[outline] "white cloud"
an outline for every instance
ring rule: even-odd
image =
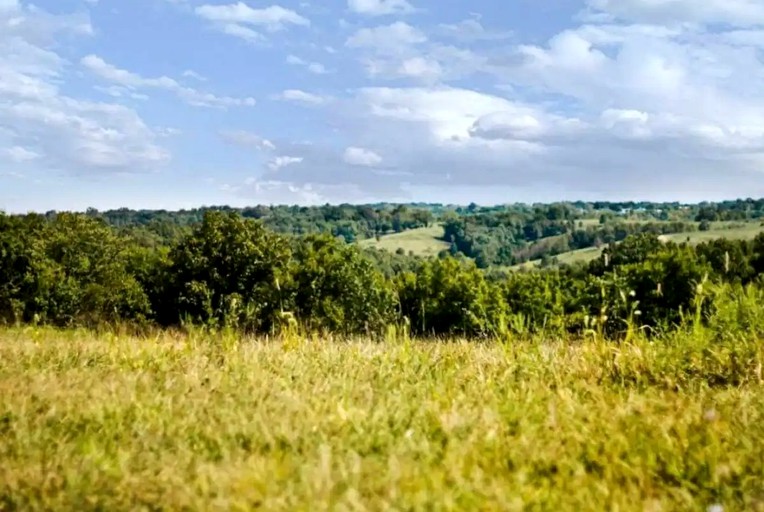
[[[289,54],[286,60],[287,64],[303,67],[313,74],[324,74],[328,73],[328,72],[324,65],[320,63],[316,62],[310,62],[306,61],[299,57]]]
[[[442,73],[442,69],[440,65],[437,61],[421,57],[413,57],[403,61],[397,69],[397,73],[403,76],[407,76],[419,78],[432,78],[439,77]]]
[[[235,130],[233,131],[224,131],[220,133],[222,138],[229,143],[244,147],[255,148],[261,150],[276,150],[275,146],[271,141],[253,133],[241,130]]]
[[[43,51],[48,51],[63,35],[88,36],[93,34],[93,30],[88,13],[83,12],[71,14],[53,14],[32,5],[23,5],[16,1],[1,0],[6,2],[0,12],[0,25],[3,29],[0,34],[5,42],[17,37]]]
[[[130,98],[136,100],[145,101],[149,99],[147,95],[135,92],[126,87],[114,85],[108,86],[95,86],[94,89],[114,98]]]
[[[364,28],[360,29],[346,40],[346,46],[353,48],[371,48],[380,53],[396,53],[407,47],[426,42],[427,38],[423,32],[416,28],[404,22],[395,22],[393,24],[371,28]]]
[[[546,47],[528,46],[521,48],[522,65],[506,67],[506,77],[515,83],[527,87],[534,87],[565,96],[596,114],[609,109],[644,112],[652,116],[661,113],[694,125],[720,125],[729,133],[750,134],[764,133],[764,66],[754,53],[726,42],[728,35],[721,33],[668,32],[653,30],[630,30],[604,25],[595,30],[587,26],[570,30],[552,38]]]
[[[72,173],[107,172],[113,171],[132,172],[154,168],[170,159],[169,153],[156,143],[158,134],[146,125],[135,111],[122,105],[93,101],[61,93],[60,86],[67,78],[67,62],[53,51],[62,34],[85,35],[92,33],[87,15],[54,15],[37,8],[25,8],[6,0],[0,13],[0,23],[9,29],[0,31],[0,108],[0,144],[10,148],[5,154],[14,160],[33,161],[42,169],[49,168]]]
[[[486,115],[513,109],[513,103],[500,97],[488,95],[471,90],[447,87],[423,88],[388,88],[375,87],[361,89],[357,95],[365,111],[378,118],[402,121],[418,124],[425,128],[427,135],[431,142],[439,143],[469,139],[472,128],[476,121]]]
[[[430,84],[466,77],[486,68],[486,57],[478,54],[469,49],[445,44],[431,40],[422,30],[402,22],[397,22],[393,24],[358,30],[347,39],[346,46],[359,51],[361,55],[359,60],[370,77],[380,79],[409,79]]]
[[[496,41],[511,38],[513,34],[509,31],[489,31],[476,19],[467,19],[455,24],[439,24],[439,33],[445,36],[449,36],[462,41]]]
[[[764,29],[758,29],[754,30],[737,30],[724,33],[723,37],[726,42],[732,45],[739,46],[747,46],[764,48]]]
[[[764,24],[764,4],[759,0],[705,0],[701,1],[693,0],[588,0],[588,6],[596,13],[606,13],[617,19],[632,21],[664,24],[688,22],[693,23],[727,23],[738,26],[751,26]]]
[[[34,151],[20,146],[14,146],[9,148],[5,148],[0,151],[2,155],[11,161],[17,163],[22,163],[35,160],[41,157],[40,155]]]
[[[301,163],[304,159],[302,157],[284,156],[277,156],[267,163],[267,167],[272,171],[278,171],[278,170],[293,164]]]
[[[221,190],[245,199],[250,203],[254,202],[260,204],[286,204],[317,205],[324,204],[329,201],[331,197],[348,197],[348,192],[353,192],[353,187],[314,185],[310,183],[299,184],[277,179],[260,179],[249,177],[239,184],[225,184],[221,186]]]
[[[189,78],[202,82],[207,81],[206,77],[192,70],[186,70],[183,72],[183,76]]]
[[[244,40],[251,43],[261,42],[265,39],[261,34],[252,29],[242,25],[233,23],[219,24],[219,30],[224,33]]]
[[[476,19],[425,29],[401,22],[354,30],[344,45],[355,52],[374,86],[348,91],[351,99],[333,98],[327,122],[349,141],[348,148],[335,154],[328,147],[295,145],[279,142],[279,154],[303,159],[300,165],[278,167],[278,175],[266,173],[258,183],[279,182],[279,188],[323,187],[321,196],[344,200],[342,187],[356,189],[358,195],[378,198],[402,197],[408,189],[442,192],[448,187],[474,187],[475,192],[516,191],[500,200],[518,200],[563,194],[567,197],[703,198],[764,192],[764,65],[761,60],[764,38],[755,20],[761,3],[730,2],[731,9],[720,14],[720,0],[699,3],[686,0],[629,0],[592,2],[580,26],[572,26],[539,43],[502,30],[491,31]],[[310,93],[294,90],[281,96],[310,105]],[[396,79],[395,86],[383,87],[379,80]],[[294,56],[289,63],[304,66],[306,61]],[[485,93],[505,84],[501,94]],[[713,21],[713,30],[702,26]]]
[[[355,13],[374,16],[405,13],[412,12],[414,9],[410,3],[406,0],[348,0],[348,8]]]
[[[328,73],[328,72],[323,64],[315,62],[310,62],[307,67],[308,71],[309,71],[314,74],[324,74]]]
[[[262,41],[263,36],[251,27],[263,29],[269,32],[275,32],[285,29],[288,25],[301,26],[310,26],[310,21],[294,11],[277,5],[273,5],[265,8],[253,8],[243,2],[238,2],[233,4],[219,5],[205,4],[195,8],[195,13],[200,17],[210,22],[219,30],[227,34],[244,39],[250,42]]]
[[[159,127],[154,129],[157,136],[162,137],[172,137],[180,135],[183,133],[181,129],[170,127]]]
[[[0,12],[7,12],[19,10],[20,6],[17,0],[0,0]]]
[[[9,122],[9,128],[13,130],[15,139],[21,141],[37,140],[42,153],[51,165],[71,166],[72,171],[82,172],[88,169],[115,170],[136,170],[165,162],[169,157],[168,153],[153,142],[157,135],[130,109],[117,105],[83,101],[64,96],[52,96],[33,101],[28,100],[0,107],[1,117]]]
[[[345,163],[354,166],[374,167],[380,164],[383,159],[375,152],[368,149],[356,147],[348,147],[345,151],[343,157]]]
[[[583,121],[573,118],[566,118],[548,113],[540,109],[520,104],[512,104],[508,109],[486,115],[478,118],[470,129],[470,136],[488,140],[502,140],[533,141],[568,138],[579,136],[586,130],[587,126]]]
[[[277,98],[282,100],[316,106],[322,105],[330,101],[327,97],[311,93],[296,89],[289,89],[282,92]]]
[[[165,76],[157,78],[144,78],[139,75],[116,67],[106,62],[101,58],[93,54],[83,57],[80,62],[83,66],[91,72],[104,79],[131,90],[143,88],[151,88],[167,90],[175,94],[184,101],[193,106],[214,107],[249,106],[254,106],[257,102],[251,97],[244,98],[218,97],[213,94],[199,91],[189,87],[183,86],[173,79]]]

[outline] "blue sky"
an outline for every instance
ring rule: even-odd
[[[470,0],[329,0],[325,1],[115,0],[0,0],[0,208],[9,211],[130,207],[171,209],[214,204],[309,204],[382,201],[500,202],[599,199],[696,200],[764,196],[764,3],[757,0]]]

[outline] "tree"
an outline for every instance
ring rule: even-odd
[[[620,243],[611,243],[603,252],[601,256],[590,264],[589,269],[590,273],[597,275],[601,275],[610,268],[644,261],[652,254],[656,253],[664,246],[660,239],[656,235],[648,233],[643,233],[636,235],[628,236]]]
[[[312,235],[300,241],[297,245],[291,267],[290,294],[289,304],[296,316],[311,329],[325,329],[335,332],[350,333],[367,332],[378,332],[394,319],[395,300],[390,286],[384,277],[355,247],[346,245],[324,236]]]
[[[47,237],[47,226],[45,218],[39,215],[30,215],[23,217],[13,217],[0,213],[0,321],[11,323],[32,321],[40,312],[46,300],[41,293],[54,282],[51,269],[45,255],[44,241]]]
[[[144,320],[150,313],[149,302],[140,285],[127,269],[127,264],[130,245],[128,240],[119,236],[100,219],[80,214],[62,213],[52,216],[49,222],[39,216],[32,215],[12,220],[2,218],[0,234],[0,273],[4,284],[0,285],[0,312],[6,320],[37,320],[58,325],[90,324],[123,320]]]
[[[764,233],[760,233],[752,242],[752,252],[751,265],[753,269],[756,274],[764,274]]]
[[[514,272],[507,277],[502,284],[502,292],[510,315],[518,315],[523,319],[525,328],[530,331],[535,332],[546,330],[558,331],[564,328],[565,320],[565,313],[566,293],[569,288],[564,279],[558,272],[543,272],[533,271],[531,272]]]
[[[451,257],[428,261],[422,264],[416,272],[407,272],[399,275],[396,281],[402,316],[410,321],[412,332],[425,335],[448,335],[485,336],[504,332],[506,328],[506,304],[502,299],[500,289],[486,280],[484,273],[477,268],[473,262],[463,263]]]
[[[269,331],[276,325],[282,306],[282,290],[289,276],[287,270],[291,251],[287,240],[265,229],[260,221],[244,219],[235,213],[205,212],[202,223],[192,233],[173,248],[170,254],[171,265],[169,271],[171,281],[168,287],[168,293],[177,313],[176,322],[185,318],[204,323],[232,324],[249,331]]]
[[[47,243],[46,253],[59,267],[61,275],[56,304],[63,309],[65,302],[62,297],[75,299],[71,305],[70,315],[73,319],[78,317],[87,318],[95,322],[142,318],[150,312],[148,299],[137,280],[128,272],[127,266],[131,245],[128,239],[119,237],[101,219],[93,219],[77,214],[62,213],[58,215],[51,227],[51,236]],[[62,310],[54,316],[65,314]]]
[[[432,222],[433,222],[434,218],[433,214],[428,210],[417,210],[413,212],[412,217],[415,222],[425,227],[429,227]]]

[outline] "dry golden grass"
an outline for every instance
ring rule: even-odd
[[[744,339],[715,346],[704,340],[679,337],[656,344],[641,342],[620,347],[600,342],[531,342],[511,344],[339,341],[291,339],[284,342],[243,340],[228,336],[158,334],[147,338],[42,329],[0,330],[0,510],[256,510],[703,510],[718,503],[726,510],[764,510],[764,388],[760,369],[764,356],[760,340]]]

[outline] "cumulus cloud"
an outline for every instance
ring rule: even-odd
[[[272,171],[277,171],[287,166],[299,163],[303,161],[302,157],[287,156],[278,156],[269,161],[267,165],[268,169]]]
[[[739,26],[751,26],[764,24],[764,4],[758,0],[704,0],[700,2],[693,0],[589,0],[588,5],[591,11],[598,14],[605,13],[615,19],[662,24],[689,22],[704,23],[727,23]]]
[[[467,19],[454,24],[440,24],[438,27],[438,33],[458,40],[467,42],[476,41],[497,41],[511,38],[514,34],[510,31],[502,30],[487,30],[478,19]]]
[[[413,6],[406,0],[348,0],[348,8],[353,12],[365,15],[376,16],[395,14],[408,13],[414,11]]]
[[[251,132],[240,130],[232,130],[228,131],[222,131],[220,135],[226,142],[246,148],[253,148],[261,150],[274,150],[275,146],[271,141]]]
[[[485,67],[485,58],[466,48],[446,44],[433,40],[420,29],[403,22],[396,22],[389,25],[359,29],[347,39],[345,46],[360,53],[360,62],[370,77],[381,79],[410,79],[417,82],[434,83],[468,76]]]
[[[278,5],[274,5],[263,8],[254,8],[243,2],[236,3],[221,5],[205,4],[195,8],[196,15],[210,22],[219,30],[227,34],[253,42],[263,39],[262,35],[254,29],[261,29],[271,33],[283,30],[288,26],[310,26],[310,21],[296,12]]]
[[[319,75],[328,73],[328,72],[324,65],[320,63],[316,62],[310,62],[303,59],[294,55],[287,55],[286,63],[290,65],[303,67],[311,73]]]
[[[14,147],[5,148],[0,150],[0,154],[10,161],[17,163],[21,163],[31,161],[38,159],[41,156],[36,152],[21,146],[12,146]]]
[[[310,106],[318,106],[326,104],[330,99],[324,96],[295,89],[288,89],[279,94],[276,98],[285,101],[297,103]]]
[[[341,32],[312,44],[313,51],[343,44],[366,77],[343,70],[342,92],[331,90],[333,80],[327,80],[319,93],[308,82],[276,93],[272,99],[315,108],[300,135],[315,142],[283,141],[253,120],[253,131],[233,130],[219,133],[225,143],[253,150],[257,177],[227,181],[227,191],[253,200],[311,202],[405,198],[410,190],[447,190],[470,186],[477,194],[508,190],[505,200],[531,199],[548,190],[574,196],[694,198],[764,194],[764,29],[764,3],[754,0],[583,0],[587,10],[572,17],[567,27],[546,38],[526,38],[478,17],[455,23],[429,18],[427,24],[390,20],[365,26],[345,22]],[[203,80],[190,71],[177,78],[142,75],[111,64],[95,52],[73,66],[59,49],[62,36],[86,37],[94,32],[87,14],[55,15],[8,0],[0,0],[0,119],[0,159],[82,172],[154,168],[170,159],[161,143],[167,130],[148,125],[130,105],[158,92],[192,105],[231,107],[255,104],[252,98],[220,97],[197,89]],[[267,41],[275,32],[307,26],[312,22],[289,8],[230,2],[184,7],[220,31],[254,42]],[[348,9],[367,16],[403,14],[414,9],[409,1],[349,0]],[[64,86],[73,68],[86,69],[99,78],[104,102],[73,93]],[[275,58],[316,75],[328,72],[324,65],[307,58],[310,45],[290,45]],[[311,134],[313,121],[323,122],[326,131]],[[341,55],[331,55],[331,63],[341,62]],[[275,92],[292,85],[279,83]]]
[[[169,153],[157,143],[158,134],[133,110],[120,104],[97,102],[62,93],[59,85],[66,76],[66,61],[54,51],[56,40],[63,35],[86,36],[92,32],[87,15],[54,15],[38,8],[24,7],[15,2],[5,0],[0,11],[0,24],[9,29],[0,31],[0,85],[0,145],[6,146],[5,155],[17,161],[35,161],[36,165],[73,173],[132,171],[153,168],[169,160]]]
[[[80,62],[86,69],[107,81],[115,83],[130,90],[145,88],[163,89],[174,93],[181,99],[192,106],[211,107],[252,106],[256,104],[255,99],[250,97],[244,98],[220,97],[213,94],[199,91],[193,88],[182,85],[175,80],[165,76],[157,78],[145,78],[137,74],[119,68],[105,61],[96,55],[91,54],[82,58]]]
[[[346,163],[353,166],[373,167],[382,163],[382,157],[373,151],[364,148],[356,147],[348,147],[344,153],[343,158]]]
[[[192,70],[186,70],[183,72],[183,76],[188,78],[192,78],[198,81],[203,82],[207,81],[206,77]]]
[[[280,204],[321,205],[329,202],[344,201],[367,202],[373,198],[358,187],[351,185],[327,185],[308,183],[299,184],[294,182],[277,179],[266,179],[249,177],[242,182],[232,184],[228,183],[222,185],[220,189],[245,200],[249,203],[266,204]]]
[[[428,41],[426,35],[418,29],[404,22],[399,21],[389,25],[370,28],[362,28],[355,32],[346,42],[346,46],[350,48],[371,48],[380,53],[395,53],[407,47]]]

